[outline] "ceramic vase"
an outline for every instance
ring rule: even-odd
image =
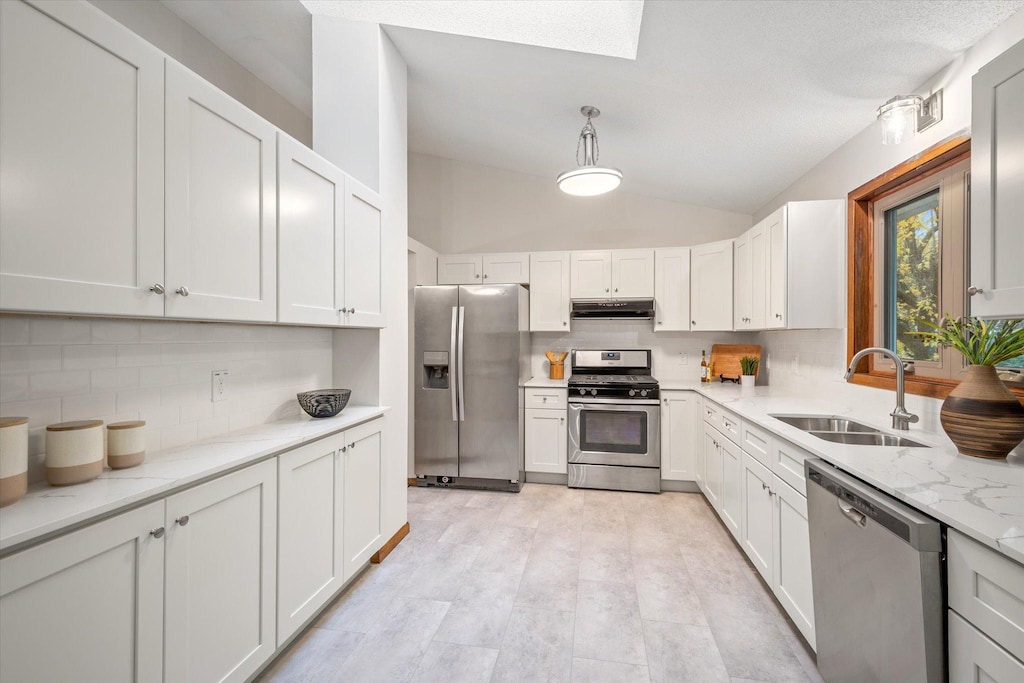
[[[943,429],[957,447],[961,454],[975,457],[995,459],[1004,458],[1024,439],[1024,408],[998,377],[993,366],[973,365],[968,367],[966,377],[945,400],[941,409],[940,418]]]
[[[740,379],[742,387],[754,387],[756,382],[756,375],[741,375]]]

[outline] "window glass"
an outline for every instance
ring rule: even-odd
[[[884,331],[886,346],[905,359],[923,361],[939,361],[940,349],[936,344],[925,341],[911,333],[928,330],[919,321],[937,321],[941,317],[940,302],[941,241],[939,212],[940,192],[936,189],[885,211],[885,234],[886,250]]]

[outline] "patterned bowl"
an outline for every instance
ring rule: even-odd
[[[335,416],[342,411],[349,401],[351,390],[347,389],[321,389],[297,394],[298,402],[305,412],[314,418],[327,418]]]

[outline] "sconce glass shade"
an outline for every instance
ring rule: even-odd
[[[909,135],[913,135],[916,131],[917,113],[921,105],[921,97],[914,95],[909,96],[895,96],[878,109],[877,116],[882,128],[882,142],[886,145],[898,145]]]
[[[623,175],[618,169],[595,166],[587,166],[566,172],[558,176],[557,181],[560,190],[568,194],[578,196],[594,196],[604,194],[617,188],[621,182]]]

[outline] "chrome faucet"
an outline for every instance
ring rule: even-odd
[[[919,422],[919,417],[906,410],[905,403],[905,369],[903,360],[891,350],[880,347],[870,347],[861,350],[854,355],[847,370],[844,375],[844,379],[848,382],[851,380],[860,361],[864,356],[875,353],[886,356],[893,360],[896,368],[896,396],[897,404],[891,415],[893,429],[909,430],[909,424]]]

